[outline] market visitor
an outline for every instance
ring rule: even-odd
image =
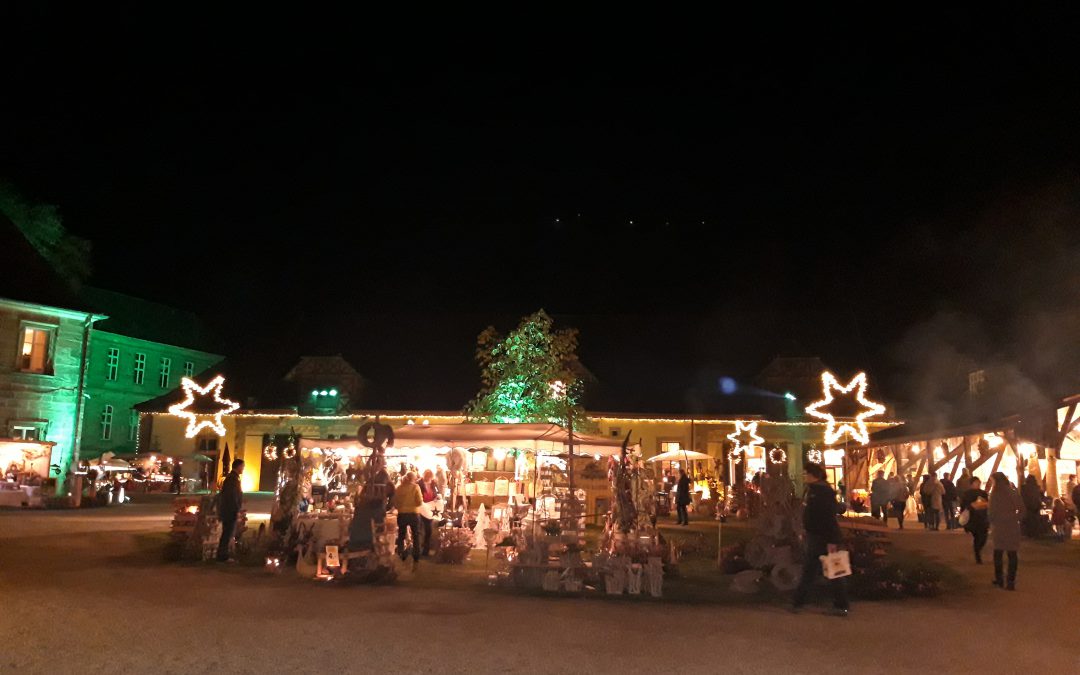
[[[944,488],[933,473],[924,474],[923,481],[919,492],[922,502],[924,514],[924,529],[939,531],[940,521],[940,514],[942,507],[942,498],[944,494]]]
[[[1055,535],[1059,541],[1063,542],[1068,538],[1071,528],[1064,502],[1061,498],[1055,498],[1053,502],[1051,516],[1051,523]]]
[[[806,485],[803,510],[804,542],[805,555],[801,579],[793,597],[793,610],[797,611],[804,605],[809,589],[822,574],[821,556],[838,551],[841,539],[836,510],[837,496],[827,482],[825,469],[819,464],[807,462],[804,466],[803,480]],[[846,576],[827,581],[833,594],[833,615],[847,616],[849,608]]]
[[[1077,480],[1077,476],[1073,473],[1067,486],[1067,492],[1069,495],[1073,505],[1072,510],[1076,521],[1080,521],[1080,484]]]
[[[181,470],[181,462],[177,461],[173,466],[170,490],[175,494],[180,494],[182,477]]]
[[[884,471],[879,470],[876,474],[876,478],[871,482],[871,492],[870,496],[872,517],[876,519],[880,518],[883,524],[887,524],[888,514],[888,509],[892,494],[893,484],[884,477]]]
[[[243,497],[240,476],[243,472],[245,464],[244,460],[238,458],[233,461],[231,470],[224,480],[218,498],[218,513],[222,528],[222,532],[216,559],[220,562],[225,562],[229,560],[229,546],[235,530],[237,518],[242,507]]]
[[[1018,553],[1021,537],[1020,522],[1024,507],[1023,503],[1017,491],[1008,480],[1004,473],[999,471],[991,475],[988,513],[991,531],[995,573],[993,584],[1011,591],[1015,590],[1015,582],[1018,565]],[[1006,552],[1008,556],[1008,568],[1007,577],[1003,577],[1003,556]]]
[[[906,481],[897,475],[890,479],[892,483],[891,496],[893,512],[897,519],[899,529],[904,529],[904,522],[908,499],[910,495],[909,489]]]
[[[971,486],[972,475],[967,467],[963,467],[961,474],[956,481],[957,494],[962,497]]]
[[[951,479],[951,474],[946,473],[945,477],[941,481],[943,489],[942,504],[945,521],[946,529],[951,530],[957,527],[955,510],[954,511],[958,497],[957,489]]]
[[[981,487],[981,482],[979,478],[973,476],[969,481],[970,486],[961,496],[960,507],[962,512],[967,512],[967,523],[962,527],[973,536],[974,555],[976,564],[982,564],[981,554],[987,540],[990,525],[988,517],[989,495]]]
[[[370,481],[362,487],[355,500],[355,506],[353,518],[350,524],[348,548],[352,552],[373,550],[374,546],[374,526],[384,524],[386,515],[386,501],[377,494]]]
[[[677,524],[685,525],[689,525],[687,508],[691,501],[690,492],[691,482],[685,471],[680,469],[676,493],[677,520]]]
[[[411,545],[414,570],[418,565],[421,547],[421,536],[419,530],[419,516],[418,512],[423,502],[421,491],[416,482],[415,474],[409,470],[405,475],[395,492],[392,499],[393,506],[397,509],[397,530],[396,551],[403,562],[408,556],[404,548],[406,528],[411,529]]]
[[[1043,503],[1043,491],[1038,481],[1034,475],[1028,474],[1023,485],[1020,489],[1020,493],[1025,509],[1023,521],[1023,534],[1029,537],[1034,538],[1043,534],[1043,521],[1041,515],[1041,510]]]
[[[439,495],[433,472],[429,469],[424,471],[423,477],[419,483],[423,504],[419,513],[421,528],[423,532],[423,556],[430,556],[433,542],[433,525],[434,513]]]

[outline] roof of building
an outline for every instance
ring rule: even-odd
[[[53,270],[51,266],[26,238],[20,229],[0,212],[0,250],[4,251],[5,264],[4,271],[0,276],[0,296],[11,300],[64,309],[87,312],[92,311],[81,300],[73,288]]]
[[[91,286],[85,286],[78,292],[82,304],[110,317],[96,324],[97,329],[124,336],[218,354],[222,346],[219,339],[209,331],[196,314],[147,300]]]

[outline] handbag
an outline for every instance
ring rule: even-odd
[[[825,578],[830,580],[851,575],[852,573],[849,554],[847,550],[839,550],[819,557],[822,563],[823,574]]]
[[[970,513],[969,509],[963,509],[959,515],[958,522],[961,527],[965,527],[969,523],[970,519]]]

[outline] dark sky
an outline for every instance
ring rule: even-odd
[[[1031,307],[1071,302],[1059,289],[1043,291],[1077,246],[1079,65],[1073,16],[935,10],[925,15],[716,17],[701,33],[665,24],[625,31],[607,23],[572,31],[519,21],[512,30],[436,33],[351,17],[276,17],[269,29],[253,18],[72,16],[40,7],[8,23],[21,38],[5,55],[0,174],[34,200],[60,205],[68,229],[94,241],[94,284],[201,312],[226,338],[227,353],[253,371],[281,374],[300,353],[344,353],[375,385],[373,403],[455,406],[476,389],[472,339],[489,322],[507,323],[540,307],[582,329],[582,357],[611,393],[606,402],[672,410],[690,405],[687,391],[721,371],[745,376],[794,343],[844,368],[869,368],[896,399],[911,396],[896,349],[908,332],[953,312],[990,327]],[[989,329],[981,351],[1010,350],[1017,335]],[[629,391],[645,380],[656,396]]]

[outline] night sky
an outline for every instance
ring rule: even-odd
[[[489,323],[510,328],[519,316],[543,306],[561,324],[581,327],[581,357],[600,382],[596,407],[707,412],[703,396],[721,373],[748,378],[777,353],[817,353],[842,372],[869,369],[883,397],[900,406],[924,404],[926,378],[912,374],[930,352],[1023,362],[1046,345],[1034,345],[1027,319],[1080,308],[1080,174],[1080,68],[1074,17],[935,11],[934,15],[728,18],[701,34],[654,24],[657,35],[605,26],[520,35],[381,31],[378,22],[317,17],[277,17],[273,28],[215,17],[70,17],[50,8],[10,21],[22,44],[5,55],[0,174],[33,200],[60,205],[68,229],[93,241],[95,285],[200,312],[225,339],[225,351],[251,379],[280,377],[300,354],[342,353],[372,382],[371,405],[458,407],[475,392],[474,338]]]

